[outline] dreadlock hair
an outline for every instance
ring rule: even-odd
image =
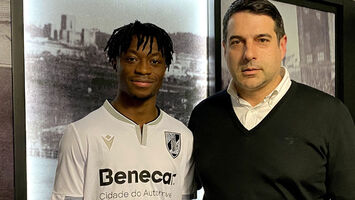
[[[227,11],[224,16],[223,21],[223,42],[227,42],[227,28],[229,20],[233,14],[244,11],[259,15],[266,15],[270,17],[274,20],[275,24],[274,30],[277,36],[278,40],[279,41],[285,34],[284,26],[282,18],[279,12],[275,6],[273,4],[266,0],[237,0],[232,3]]]
[[[150,50],[148,54],[152,52],[153,39],[156,38],[158,49],[162,54],[165,59],[165,61],[167,68],[171,64],[173,51],[173,44],[171,39],[167,32],[161,28],[153,24],[149,23],[142,23],[137,20],[133,23],[130,23],[114,30],[104,50],[106,51],[110,62],[116,61],[117,56],[121,56],[122,53],[126,53],[131,43],[133,36],[137,36],[138,41],[137,44],[137,51],[143,43],[142,51],[144,50],[149,40]],[[112,67],[117,70],[116,64]]]

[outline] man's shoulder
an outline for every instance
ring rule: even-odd
[[[214,107],[217,106],[225,105],[229,100],[230,102],[230,96],[227,92],[226,90],[222,90],[208,97],[200,102],[195,108],[195,109],[199,109],[208,108],[212,106]]]
[[[86,127],[88,128],[92,126],[98,126],[98,124],[104,120],[105,120],[105,114],[103,106],[100,107],[90,112],[86,115],[80,119],[73,122],[70,124],[77,128],[82,127]]]
[[[291,101],[299,107],[302,107],[306,110],[310,111],[312,110],[317,112],[318,114],[329,115],[328,117],[341,115],[349,113],[348,109],[343,102],[339,99],[331,95],[312,87],[308,86],[304,84],[293,81],[292,86],[294,92],[295,90],[293,97],[292,95],[292,100],[288,99],[288,101]]]
[[[177,126],[183,126],[181,127],[185,126],[181,121],[175,118],[164,111],[165,110],[160,109],[160,111],[162,115],[163,123],[166,124],[171,124]]]
[[[317,104],[333,105],[338,106],[342,104],[342,102],[337,98],[329,94],[317,89],[307,85],[301,83],[295,82],[297,81],[292,81],[293,87],[296,88],[296,93],[295,93],[297,100],[311,101],[310,103],[314,104],[319,103]]]
[[[173,130],[180,132],[190,134],[191,132],[184,123],[170,115],[165,112],[166,111],[161,110],[161,112],[163,116],[162,122],[161,126],[163,126],[166,128],[164,129],[175,131]]]
[[[205,121],[202,123],[208,123],[211,121],[215,121],[215,119],[225,117],[226,115],[232,108],[230,96],[227,92],[228,91],[224,90],[216,93],[217,94],[212,95],[209,97],[200,102],[193,110],[191,114],[189,124],[189,128],[191,128],[192,124],[195,123],[199,123],[203,121]]]

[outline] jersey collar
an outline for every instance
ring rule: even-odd
[[[119,120],[130,124],[137,125],[136,123],[118,111],[114,108],[108,100],[106,100],[103,105],[103,106],[106,110],[108,112],[114,117]],[[145,124],[148,125],[154,125],[158,124],[161,121],[163,113],[158,107],[158,116],[154,120],[147,123]]]

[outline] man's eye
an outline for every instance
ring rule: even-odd
[[[264,38],[261,38],[260,37],[259,42],[264,43],[269,42],[269,40]]]
[[[129,62],[135,62],[137,59],[134,57],[128,57],[125,59]]]
[[[229,43],[232,45],[236,45],[240,44],[240,40],[234,40]]]
[[[151,63],[155,65],[158,64],[162,63],[161,62],[160,60],[154,59],[150,61],[152,62]]]

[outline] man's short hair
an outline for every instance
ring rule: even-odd
[[[161,55],[165,58],[165,62],[167,67],[171,64],[173,51],[173,44],[171,39],[167,32],[163,29],[153,24],[149,23],[142,23],[137,20],[135,22],[123,26],[114,30],[111,36],[106,45],[105,50],[110,62],[115,61],[117,57],[122,55],[122,53],[126,53],[131,43],[133,36],[137,36],[138,41],[137,44],[137,50],[143,45],[142,49],[145,49],[146,45],[149,43],[150,50],[148,54],[150,54],[152,50],[153,39],[155,38],[157,42],[158,50],[163,54]],[[116,66],[114,65],[114,69],[116,70]]]
[[[269,16],[274,20],[275,24],[274,30],[277,36],[278,40],[279,41],[285,34],[284,26],[282,18],[279,12],[275,6],[273,4],[266,0],[237,0],[232,3],[227,11],[224,16],[223,21],[223,42],[227,42],[227,28],[229,20],[233,14],[244,11],[259,15],[265,15]]]

